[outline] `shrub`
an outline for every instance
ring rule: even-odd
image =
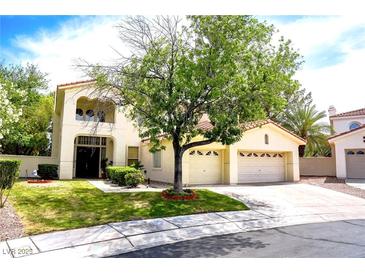
[[[143,184],[144,182],[144,178],[143,174],[139,171],[137,171],[135,172],[126,174],[125,177],[125,182],[128,187],[135,187],[139,184]]]
[[[4,160],[0,159],[0,208],[4,207],[10,192],[10,190],[14,184],[15,181],[18,176],[19,172],[20,161],[18,160]],[[5,192],[7,189],[9,193],[5,194]]]
[[[38,167],[37,174],[43,179],[47,179],[45,180],[52,179],[57,179],[58,177],[58,165],[50,164],[39,164]]]
[[[121,186],[126,186],[125,179],[126,174],[130,173],[134,173],[138,171],[134,168],[129,166],[108,166],[106,169],[108,178],[114,183],[119,185]]]

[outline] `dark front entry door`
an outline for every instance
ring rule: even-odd
[[[95,178],[99,177],[99,160],[100,148],[86,147],[77,147],[76,164],[76,177],[83,178]]]

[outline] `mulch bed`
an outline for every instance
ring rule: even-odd
[[[302,177],[300,181],[300,183],[304,183],[314,185],[344,193],[355,196],[361,198],[365,198],[365,190],[353,187],[346,184],[344,180],[340,179],[338,179],[335,177]]]
[[[28,180],[28,182],[27,180],[28,184],[45,184],[54,182],[51,180],[43,180],[36,179],[32,180]]]
[[[19,217],[16,213],[14,209],[10,204],[11,203],[7,202],[4,208],[0,208],[0,241],[22,237],[24,235],[24,231],[23,226]]]
[[[190,200],[196,200],[198,197],[197,193],[194,191],[190,190],[189,189],[190,193],[186,193],[186,195],[177,195],[171,194],[170,195],[169,190],[165,190],[161,192],[161,195],[164,199],[176,201],[181,200],[185,200],[183,201]],[[186,192],[188,191],[187,189]]]

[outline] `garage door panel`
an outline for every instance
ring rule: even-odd
[[[285,180],[285,165],[284,154],[280,153],[246,152],[239,152],[238,157],[238,183],[264,182],[277,182]],[[260,157],[255,157],[255,154],[259,156]]]
[[[361,179],[365,178],[365,150],[363,149],[354,149],[352,150],[347,150],[346,153],[346,160],[347,178]]]
[[[221,169],[222,159],[221,152],[217,150],[194,150],[189,152],[189,184],[217,184],[221,183]]]

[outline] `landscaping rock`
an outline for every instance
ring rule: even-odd
[[[9,239],[13,239],[21,237],[24,235],[24,231],[22,223],[19,217],[16,213],[13,207],[7,202],[5,205],[5,207],[0,209],[0,241],[3,241]]]

